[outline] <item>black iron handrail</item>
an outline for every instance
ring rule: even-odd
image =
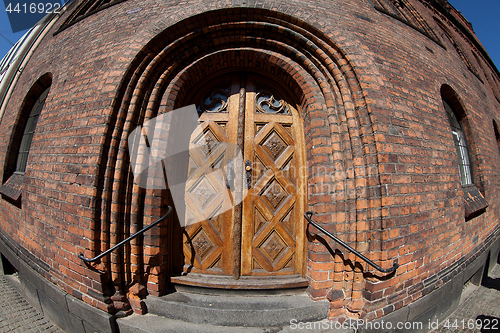
[[[326,230],[311,219],[313,212],[307,211],[304,215],[308,222],[328,236],[334,240],[365,261],[370,265],[379,271],[383,273],[390,273],[395,271],[400,265],[394,262],[393,267],[386,269],[382,268],[366,257],[362,254],[357,251],[344,242],[339,239],[335,236]]]
[[[173,207],[169,206],[168,205],[168,210],[166,214],[156,221],[139,231],[135,233],[126,239],[122,241],[114,246],[95,257],[90,259],[84,257],[82,253],[77,256],[82,260],[86,262],[93,262],[99,260],[99,259],[113,251],[119,247],[124,245],[129,242],[133,239],[155,226],[165,219],[171,212]]]

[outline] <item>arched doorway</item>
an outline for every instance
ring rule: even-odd
[[[234,72],[210,79],[198,85],[186,104],[196,104],[198,112],[200,125],[191,138],[191,143],[201,149],[190,149],[190,160],[186,193],[186,221],[195,220],[200,222],[187,224],[183,231],[182,252],[184,263],[181,274],[170,279],[175,283],[223,288],[273,288],[305,286],[305,231],[303,215],[306,202],[306,177],[303,129],[298,108],[292,96],[281,84],[266,76],[244,72]],[[245,196],[226,211],[217,193],[220,186],[244,186]],[[225,160],[227,152],[222,143],[234,143],[242,152],[244,165],[230,165]],[[222,167],[224,179],[216,179],[211,175],[201,176],[208,160],[212,167]],[[203,220],[199,216],[210,217]]]
[[[307,208],[315,212],[316,221],[335,232],[364,254],[370,251],[370,257],[392,265],[393,258],[387,259],[382,250],[383,229],[380,223],[384,209],[377,196],[380,191],[379,163],[370,108],[377,107],[373,99],[365,99],[368,93],[360,82],[379,74],[370,57],[360,48],[353,48],[348,39],[335,40],[335,35],[327,34],[298,17],[284,12],[253,8],[228,8],[205,12],[200,6],[198,15],[185,14],[185,19],[168,26],[151,41],[146,33],[142,38],[144,46],[131,63],[117,91],[113,104],[112,121],[105,135],[112,144],[106,145],[99,162],[102,177],[97,187],[97,204],[91,229],[96,231],[88,249],[96,253],[117,243],[130,233],[160,218],[173,202],[169,187],[163,190],[145,190],[132,184],[131,169],[126,160],[127,137],[132,129],[159,115],[193,103],[195,94],[212,85],[213,75],[245,70],[264,74],[263,84],[279,90],[286,86],[297,103],[307,143],[301,147],[307,151]],[[150,295],[161,295],[170,291],[170,282],[181,283],[180,279],[202,274],[198,280],[205,286],[218,280],[219,284],[245,281],[247,289],[253,280],[270,279],[269,286],[277,286],[280,275],[263,276],[242,275],[236,280],[232,275],[216,274],[217,267],[213,267],[210,272],[197,270],[195,265],[187,266],[180,224],[173,213],[155,230],[141,239],[132,242],[131,251],[109,257],[109,274],[116,289],[123,293],[136,284],[144,287]],[[365,293],[365,271],[353,270],[349,263],[356,260],[353,254],[342,255],[311,238],[307,248],[307,263],[308,291],[312,298],[326,298],[328,290],[343,290],[337,294],[349,301],[332,301],[332,309],[354,312],[361,311]],[[380,82],[381,87],[371,92],[387,97],[385,86]],[[354,63],[349,55],[362,57],[364,64]],[[123,63],[119,60],[114,66],[123,71]],[[300,274],[281,275],[292,279]],[[301,215],[296,225],[305,222]]]

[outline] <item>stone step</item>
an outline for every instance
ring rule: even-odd
[[[134,314],[124,318],[116,319],[121,333],[162,333],[166,332],[173,333],[260,333],[269,332],[269,328],[228,327],[218,326],[203,324],[198,324],[171,319],[151,314],[141,315]]]
[[[117,319],[120,333],[162,333],[166,332],[173,333],[278,333],[293,333],[300,332],[329,333],[333,332],[340,333],[354,333],[353,329],[334,329],[327,327],[324,321],[310,322],[301,326],[288,324],[280,327],[249,327],[221,326],[202,324],[191,323],[167,318],[151,314],[141,315],[134,314],[124,318]]]
[[[158,297],[148,296],[145,301],[149,314],[188,323],[219,326],[248,327],[280,327],[289,325],[292,319],[302,322],[311,322],[323,320],[328,317],[329,302],[324,300],[314,301],[304,292],[294,292],[273,294],[272,292],[230,293],[225,292],[208,294],[202,294],[185,290]]]

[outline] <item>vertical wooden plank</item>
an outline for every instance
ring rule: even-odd
[[[244,193],[242,187],[244,183],[241,179],[236,184],[239,190],[235,191],[235,195],[239,196],[235,198],[238,203],[234,209],[233,234],[233,261],[234,259],[233,275],[234,279],[239,279],[241,272],[241,255],[242,227],[242,208],[241,197],[238,197]],[[246,83],[245,85],[246,78],[244,73],[240,73],[240,84],[238,110],[237,146],[244,152],[245,123],[246,89]],[[237,165],[235,169],[240,171],[242,166]],[[236,172],[237,176],[241,174],[241,172]]]
[[[242,215],[243,219],[242,230],[241,253],[241,271],[242,275],[248,275],[251,273],[252,263],[252,250],[251,246],[252,242],[252,232],[253,218],[252,213],[253,201],[255,196],[253,182],[247,186],[248,192],[242,203]],[[254,124],[254,111],[255,105],[254,101],[255,97],[255,83],[252,75],[246,81],[247,92],[246,92],[245,115],[245,131],[244,154],[243,153],[245,164],[248,160],[252,163],[250,165],[253,169],[253,161],[254,147],[253,140],[255,135]],[[252,177],[254,172],[251,169]]]
[[[296,271],[304,277],[306,276],[306,262],[305,258],[307,245],[305,232],[307,225],[303,216],[307,206],[307,163],[305,149],[305,138],[303,132],[303,122],[297,110],[292,109],[293,121],[292,129],[294,133],[295,140],[296,158],[297,195],[296,224]]]

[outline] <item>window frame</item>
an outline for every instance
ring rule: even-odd
[[[461,186],[467,186],[474,185],[473,168],[470,155],[469,148],[467,141],[467,137],[463,127],[462,122],[458,118],[455,112],[449,103],[443,98],[443,104],[447,113],[448,119],[459,161],[459,167]]]
[[[46,73],[32,86],[21,105],[18,117],[13,129],[4,164],[3,177],[3,183],[0,187],[0,193],[4,199],[10,202],[20,208],[20,201],[23,183],[32,142],[38,123],[39,118],[49,95],[52,82],[52,74]]]
[[[16,168],[14,173],[19,173],[24,174],[26,170],[27,162],[32,141],[36,128],[39,116],[44,106],[47,96],[49,92],[50,88],[46,88],[38,98],[31,110],[25,125],[17,154],[16,163]]]
[[[489,204],[484,196],[484,188],[480,187],[483,184],[480,180],[479,185],[475,182],[474,171],[481,172],[477,168],[478,159],[472,159],[469,148],[474,145],[472,134],[472,130],[462,103],[460,99],[453,89],[448,84],[443,84],[441,88],[441,94],[442,104],[448,119],[448,123],[453,139],[458,159],[461,187],[463,191],[464,207],[464,214],[466,222],[484,213]],[[480,173],[478,178],[481,179]]]

